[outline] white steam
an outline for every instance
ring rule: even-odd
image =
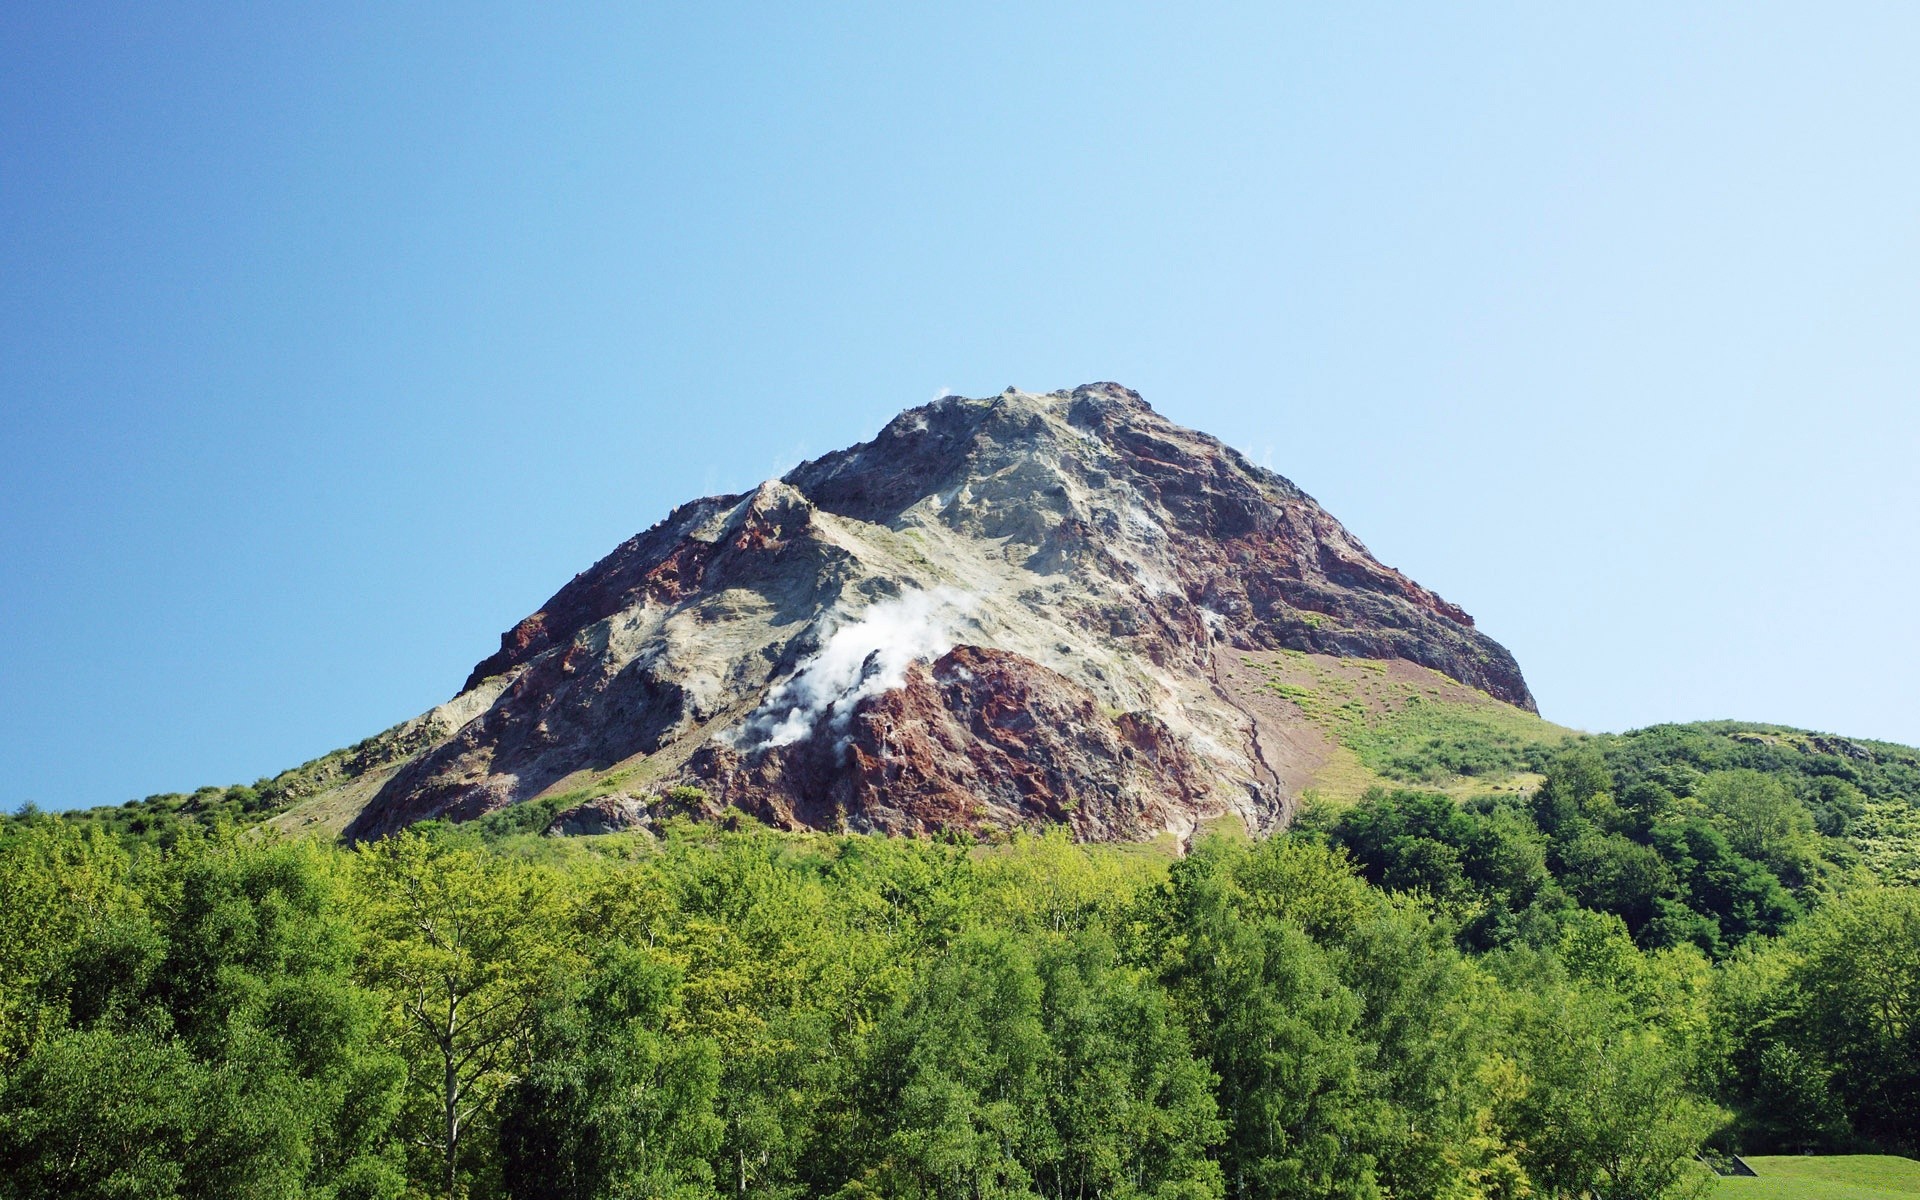
[[[934,659],[952,648],[956,623],[972,606],[972,597],[944,586],[931,591],[913,591],[871,605],[855,620],[834,630],[820,650],[800,664],[795,674],[777,686],[731,735],[734,747],[747,751],[785,746],[808,738],[823,715],[831,713],[830,729],[843,736],[860,699],[902,687],[910,663]]]

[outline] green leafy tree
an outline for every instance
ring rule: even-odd
[[[835,1102],[860,1039],[908,975],[891,946],[913,938],[920,903],[938,909],[939,871],[919,872],[927,863],[911,850],[875,851],[863,866],[843,868],[762,831],[716,839],[702,832],[674,844],[650,870],[665,875],[659,886],[622,879],[635,913],[614,926],[643,925],[653,932],[653,945],[684,972],[681,999],[687,1026],[719,1047],[723,1072],[715,1111],[725,1126],[715,1159],[716,1177],[726,1190],[740,1196],[824,1188],[843,1136],[861,1119]],[[885,931],[858,928],[851,908],[891,927]]]
[[[1853,782],[1825,775],[1812,781],[1808,789],[1807,801],[1811,817],[1818,832],[1830,838],[1844,838],[1867,810],[1866,796]]]
[[[393,1176],[388,1137],[402,1099],[403,1063],[378,1044],[379,998],[352,979],[359,942],[350,888],[338,857],[311,843],[276,843],[219,836],[182,842],[152,879],[150,907],[165,936],[165,951],[152,971],[146,998],[201,1062],[217,1068],[210,1110],[228,1115],[218,1127],[230,1138],[286,1138],[284,1153],[301,1162],[309,1182],[318,1185],[347,1174],[366,1181]]]
[[[50,815],[37,814],[0,825],[0,1067],[28,1052],[39,1040],[60,1028],[70,1015],[72,958],[83,944],[137,941],[147,948],[137,955],[145,960],[152,946],[139,900],[129,883],[131,864],[125,852],[97,830],[84,830]],[[131,964],[122,963],[109,974],[125,984]],[[98,1001],[82,995],[82,1006]]]
[[[1659,926],[1647,937],[1651,944],[1676,944],[1690,941],[1718,957],[1752,936],[1778,934],[1802,913],[1800,905],[1766,866],[1735,851],[1720,831],[1695,819],[1658,825],[1651,833],[1653,846],[1673,871],[1692,911],[1702,919],[1690,922],[1670,911],[1658,912],[1653,923]]]
[[[1660,1033],[1633,1022],[1621,1004],[1603,992],[1535,978],[1541,990],[1520,1005],[1512,1032],[1523,1083],[1504,1099],[1499,1118],[1535,1186],[1547,1196],[1604,1200],[1654,1200],[1703,1194],[1712,1181],[1694,1161],[1702,1142],[1719,1125],[1723,1114],[1698,1096],[1687,1080],[1685,1059]]]
[[[1529,814],[1511,803],[1491,799],[1462,807],[1445,795],[1375,790],[1337,818],[1331,831],[1332,843],[1348,851],[1368,881],[1389,890],[1411,892],[1428,900],[1459,926],[1462,945],[1485,950],[1521,937],[1526,914],[1549,897],[1554,882],[1547,868],[1546,842]]]
[[[1042,1020],[1042,986],[1031,957],[1011,935],[996,931],[965,935],[931,965],[913,995],[877,1034],[875,1115],[888,1114],[870,1178],[882,1194],[964,1200],[1030,1195],[1033,1187],[1031,1163],[1058,1156],[1058,1133],[1045,1119],[1049,1048]]]
[[[1563,883],[1576,900],[1590,909],[1620,915],[1635,932],[1644,929],[1662,911],[1658,902],[1675,894],[1677,884],[1672,869],[1653,848],[1582,822],[1562,826],[1562,832],[1578,830],[1572,838],[1554,844],[1553,856]]]
[[[1111,926],[1135,899],[1157,883],[1160,872],[1146,856],[1093,855],[1073,843],[1066,827],[1057,827],[1041,835],[1019,834],[1010,844],[981,855],[971,874],[978,883],[971,898],[978,918],[1000,926],[1027,932],[1061,933]]]
[[[431,1155],[434,1187],[450,1200],[460,1193],[462,1152],[522,1065],[537,1003],[573,956],[564,898],[549,872],[471,847],[410,832],[361,848],[358,866],[368,937],[363,955],[366,976],[383,995],[393,1045],[405,1059],[415,1103],[408,1112],[417,1144]]]
[[[674,1034],[679,974],[647,952],[616,944],[605,948],[574,988],[544,1003],[533,1028],[531,1066],[510,1087],[502,1102],[500,1146],[506,1191],[517,1200],[596,1200],[603,1197],[672,1197],[684,1200],[713,1194],[709,1157],[717,1150],[724,1125],[712,1112],[721,1071],[717,1051],[708,1039]]]
[[[1570,746],[1553,757],[1548,764],[1544,781],[1533,797],[1534,813],[1539,826],[1549,834],[1557,836],[1563,826],[1575,821],[1597,822],[1604,830],[1620,811],[1611,796],[1615,781],[1601,750],[1592,743]]]
[[[1770,866],[1775,873],[1795,884],[1810,880],[1817,866],[1817,853],[1813,844],[1815,833],[1812,813],[1780,778],[1750,768],[1711,772],[1701,780],[1694,794],[1736,851]]]
[[[1218,1081],[1217,1099],[1227,1134],[1219,1153],[1229,1197],[1297,1196],[1369,1198],[1379,1195],[1371,1146],[1378,1110],[1360,1085],[1363,1050],[1355,1032],[1361,1007],[1308,934],[1294,920],[1248,912],[1258,904],[1233,879],[1234,858],[1243,852],[1215,839],[1175,866],[1162,913],[1164,980],[1179,997]],[[1340,900],[1341,884],[1332,883],[1329,900],[1288,894],[1286,902],[1325,928],[1339,928],[1355,916]],[[1302,874],[1314,864],[1310,853],[1272,859],[1252,875]]]
[[[1216,1081],[1205,1064],[1193,1055],[1185,1031],[1175,1020],[1163,995],[1141,974],[1119,964],[1110,939],[1097,929],[1046,945],[1037,956],[1042,989],[1041,1018],[1050,1051],[1045,1072],[1048,1119],[1055,1137],[1031,1168],[1040,1194],[1060,1200],[1089,1196],[1200,1200],[1221,1195],[1223,1177],[1207,1151],[1225,1135],[1212,1089]]]
[[[48,1042],[10,1073],[0,1094],[0,1195],[12,1200],[138,1198],[156,1200],[180,1196],[186,1180],[188,1152],[200,1124],[197,1100],[206,1085],[206,1076],[180,1044],[139,1034],[125,1036],[100,1029],[65,1034]]]
[[[112,920],[83,923],[43,987],[78,1029],[43,1044],[9,1077],[5,1124],[19,1194],[107,1194],[292,1196],[357,1180],[358,1195],[392,1194],[399,1181],[382,1152],[398,1087],[397,1064],[370,1044],[375,1013],[369,997],[351,984],[352,933],[328,853],[316,846],[185,838],[163,860],[147,856],[125,885],[140,892],[137,910],[123,902]]]
[[[1382,1189],[1391,1196],[1518,1196],[1525,1177],[1511,1151],[1494,1133],[1491,1078],[1498,996],[1490,979],[1467,966],[1445,931],[1414,906],[1381,904],[1332,953],[1335,969],[1360,1002],[1359,1043],[1362,1087],[1381,1114],[1369,1136]]]
[[[68,1032],[43,1044],[9,1075],[0,1098],[0,1195],[13,1200],[51,1200],[55,1197],[150,1198],[243,1196],[291,1200],[303,1196],[311,1158],[300,1082],[280,1069],[269,1048],[257,1053],[235,1053],[216,1063],[197,1062],[182,1042],[145,1033],[95,1029]]]
[[[1780,1024],[1797,1050],[1818,1056],[1808,1069],[1816,1073],[1830,1072],[1860,1134],[1896,1152],[1912,1154],[1920,1146],[1920,998],[1920,892],[1902,888],[1872,888],[1854,892],[1831,903],[1789,932],[1785,940],[1788,1019]]]

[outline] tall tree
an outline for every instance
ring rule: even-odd
[[[1041,1018],[1041,985],[1030,955],[1011,935],[997,931],[966,935],[930,966],[914,995],[879,1034],[877,1107],[886,1133],[876,1150],[881,1194],[954,1200],[981,1200],[1030,1194],[1033,1162],[1054,1152],[1058,1135],[1048,1120],[1045,1096],[1048,1044]]]
[[[1357,915],[1346,901],[1346,876],[1329,877],[1323,895],[1247,896],[1233,879],[1234,858],[1244,852],[1216,839],[1176,865],[1161,916],[1163,978],[1181,1000],[1219,1082],[1218,1099],[1227,1134],[1220,1151],[1228,1196],[1239,1198],[1278,1195],[1370,1200],[1379,1195],[1371,1137],[1378,1109],[1361,1087],[1362,1048],[1355,1033],[1361,1004],[1339,980],[1327,957],[1296,921],[1259,912],[1271,900],[1301,913],[1321,929],[1339,928]],[[1275,856],[1253,877],[1311,878],[1314,861],[1311,850]]]
[[[224,834],[181,840],[152,879],[150,905],[167,943],[149,984],[149,998],[199,1060],[216,1067],[210,1109],[228,1114],[223,1136],[230,1141],[283,1137],[315,1185],[349,1175],[369,1182],[395,1174],[385,1152],[402,1091],[403,1063],[378,1044],[379,998],[351,978],[359,942],[350,887],[340,857],[312,843],[259,841]]]
[[[1043,942],[1036,959],[1042,986],[1041,1018],[1048,1043],[1046,1074],[1047,1120],[1055,1135],[1031,1166],[1039,1192],[1054,1200],[1134,1196],[1208,1200],[1222,1194],[1222,1173],[1208,1152],[1225,1136],[1213,1092],[1215,1079],[1205,1063],[1193,1054],[1188,1037],[1159,989],[1138,971],[1120,964],[1105,931],[1092,930]]]
[[[1801,1050],[1814,1052],[1834,1074],[1859,1132],[1900,1154],[1920,1152],[1920,981],[1920,892],[1906,888],[1871,888],[1849,894],[1828,905],[1788,933],[1784,949],[1789,956],[1787,1001],[1797,1010],[1788,1026]]]
[[[359,862],[368,937],[364,958],[367,976],[384,995],[394,1043],[406,1059],[418,1106],[413,1111],[417,1143],[432,1154],[436,1189],[450,1200],[459,1193],[462,1150],[521,1065],[538,1000],[575,957],[564,898],[550,872],[426,834],[410,832],[361,848]]]
[[[1605,1200],[1653,1200],[1702,1194],[1711,1181],[1694,1160],[1703,1141],[1724,1115],[1699,1097],[1687,1079],[1685,1057],[1660,1033],[1634,1021],[1624,1004],[1600,991],[1535,977],[1538,992],[1520,1004],[1512,1033],[1523,1083],[1507,1095],[1500,1118],[1535,1186],[1548,1196]]]
[[[648,952],[617,944],[604,948],[574,987],[543,1004],[532,1037],[532,1064],[503,1098],[500,1142],[505,1186],[514,1200],[593,1200],[616,1196],[693,1198],[712,1194],[709,1158],[717,1148],[723,1127],[713,1110],[720,1070],[717,1050],[709,1039],[674,1032],[679,974]]]
[[[1737,852],[1764,863],[1792,885],[1807,882],[1816,868],[1818,855],[1814,847],[1815,829],[1811,810],[1777,777],[1750,768],[1711,772],[1701,780],[1694,794]]]
[[[130,863],[125,852],[96,829],[82,830],[52,815],[36,814],[0,824],[0,1067],[21,1056],[68,1018],[70,960],[82,943],[103,940],[108,942],[149,935],[139,900],[129,883]]]

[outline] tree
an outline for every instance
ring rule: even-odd
[[[1009,845],[998,847],[980,859],[973,872],[979,887],[978,905],[981,917],[997,925],[1026,932],[1039,931],[1062,933],[1107,924],[1135,898],[1159,881],[1152,861],[1140,856],[1118,857],[1093,855],[1074,843],[1066,826],[1058,826],[1041,835],[1017,834]]]
[[[878,1035],[874,1069],[878,1105],[887,1132],[873,1152],[882,1194],[959,1200],[1028,1195],[1034,1160],[1057,1154],[1057,1133],[1045,1119],[1048,1046],[1042,1019],[1042,987],[1030,955],[1011,936],[998,931],[966,935],[930,966],[911,999],[893,1014]]]
[[[68,1033],[49,1041],[10,1074],[0,1097],[0,1193],[10,1200],[139,1198],[157,1200],[178,1196],[185,1180],[187,1154],[198,1126],[196,1098],[207,1081],[181,1045],[143,1035],[119,1036],[106,1029]]]
[[[1225,1135],[1213,1093],[1215,1080],[1205,1063],[1192,1054],[1188,1037],[1151,981],[1118,963],[1111,940],[1100,930],[1046,943],[1037,956],[1042,987],[1041,1017],[1049,1048],[1046,1071],[1048,1120],[1055,1136],[1048,1150],[1031,1164],[1039,1191],[1047,1197],[1132,1196],[1206,1200],[1221,1195],[1222,1175],[1207,1151]]]
[[[314,1092],[284,1070],[269,1045],[211,1062],[196,1061],[183,1042],[144,1032],[98,1028],[67,1032],[42,1044],[8,1076],[0,1102],[0,1195],[15,1200],[82,1197],[155,1199],[239,1196],[284,1200],[301,1198],[312,1158],[307,1105]]]
[[[1720,831],[1696,819],[1658,825],[1652,832],[1654,846],[1673,869],[1692,908],[1704,916],[1706,923],[1696,926],[1691,935],[1678,928],[1648,941],[1669,944],[1691,940],[1716,957],[1755,934],[1777,934],[1800,915],[1800,907],[1773,872],[1757,861],[1735,852]]]
[[[691,1197],[711,1195],[712,1172],[707,1160],[717,1147],[724,1127],[712,1111],[720,1073],[718,1051],[708,1039],[675,1035],[668,1029],[677,1007],[678,973],[645,951],[616,944],[605,948],[573,988],[543,1004],[532,1033],[532,1064],[503,1097],[500,1141],[505,1189],[516,1200],[592,1200],[610,1196]]]
[[[1712,772],[1704,777],[1695,790],[1695,798],[1703,805],[1737,852],[1766,864],[1789,883],[1804,883],[1811,875],[1817,858],[1811,845],[1815,833],[1811,811],[1776,777],[1756,770],[1740,769]]]
[[[1648,1200],[1701,1194],[1711,1181],[1693,1162],[1700,1146],[1722,1117],[1688,1087],[1682,1058],[1655,1032],[1639,1026],[1605,993],[1548,981],[1539,994],[1521,1005],[1513,1031],[1524,1085],[1505,1099],[1500,1119],[1535,1185],[1551,1196],[1622,1200]]]
[[[1854,892],[1833,901],[1790,931],[1785,940],[1787,998],[1794,1011],[1784,1028],[1795,1048],[1819,1055],[1809,1067],[1815,1073],[1830,1072],[1859,1132],[1900,1154],[1920,1152],[1920,1044],[1920,892],[1903,888],[1873,888]]]
[[[1358,916],[1341,895],[1351,876],[1325,876],[1320,896],[1279,890],[1249,896],[1234,881],[1235,856],[1246,853],[1214,839],[1175,866],[1161,915],[1163,979],[1180,1001],[1219,1082],[1217,1097],[1227,1134],[1219,1153],[1228,1196],[1306,1195],[1360,1199],[1378,1196],[1371,1142],[1377,1109],[1360,1085],[1362,1050],[1355,1031],[1361,1007],[1301,925],[1279,916],[1249,915],[1246,910],[1271,901],[1308,915],[1322,930],[1344,927]],[[1310,877],[1326,852],[1304,847],[1254,859],[1248,875]]]
[[[1554,850],[1565,886],[1579,902],[1589,908],[1620,915],[1637,934],[1659,913],[1658,900],[1675,893],[1676,882],[1672,871],[1655,850],[1617,833],[1608,833],[1579,821],[1562,827],[1562,833],[1576,828],[1579,832],[1569,840],[1556,843]]]
[[[1341,815],[1333,830],[1333,843],[1348,849],[1371,883],[1390,890],[1416,892],[1441,902],[1465,899],[1474,889],[1465,869],[1465,852],[1478,834],[1478,821],[1444,795],[1410,792],[1388,793],[1376,788],[1368,792],[1359,804]]]
[[[298,1163],[316,1186],[349,1174],[366,1182],[394,1174],[386,1155],[403,1088],[404,1064],[378,1044],[379,997],[351,979],[359,938],[339,856],[308,842],[263,842],[216,835],[182,841],[149,880],[151,910],[166,939],[144,996],[200,1061],[215,1069],[205,1106],[209,1114],[226,1114],[201,1141],[230,1149],[201,1155],[210,1166],[244,1154],[233,1143],[283,1140],[279,1154]]]
[[[458,1194],[463,1147],[520,1067],[537,1002],[573,959],[564,904],[553,879],[543,870],[410,831],[360,849],[359,874],[369,935],[364,957],[367,978],[384,994],[394,1044],[406,1060],[414,1093],[423,1104],[412,1112],[418,1144],[432,1154],[437,1188],[450,1200]]]
[[[28,1052],[40,1039],[59,1028],[67,1020],[69,991],[63,978],[76,950],[83,942],[101,938],[123,941],[147,933],[138,898],[129,885],[130,864],[124,851],[95,829],[83,831],[56,817],[27,813],[0,826],[0,1068]]]
[[[1551,835],[1557,835],[1564,824],[1581,819],[1594,821],[1606,828],[1610,818],[1618,813],[1610,794],[1615,782],[1599,749],[1589,744],[1578,744],[1561,751],[1548,763],[1545,780],[1533,797],[1534,814],[1540,827]]]
[[[947,925],[944,872],[965,863],[951,848],[850,842],[846,856],[865,860],[854,865],[821,855],[822,842],[802,842],[759,831],[716,838],[708,831],[690,830],[640,869],[618,873],[604,889],[616,902],[605,926],[613,936],[645,940],[684,973],[679,1002],[688,1029],[714,1041],[723,1064],[716,1110],[725,1127],[714,1163],[717,1177],[732,1194],[829,1191],[838,1184],[839,1147],[859,1137],[866,1114],[849,1113],[840,1099],[864,1034],[913,973],[911,951],[930,924]]]
[[[1386,889],[1418,893],[1459,924],[1461,945],[1485,949],[1519,937],[1521,917],[1553,884],[1546,865],[1546,843],[1529,814],[1509,801],[1487,798],[1462,807],[1445,795],[1374,790],[1338,818],[1332,830],[1332,842],[1348,851],[1368,880]]]
[[[1818,832],[1830,838],[1843,838],[1854,824],[1866,811],[1866,798],[1857,786],[1845,780],[1827,776],[1813,780],[1808,797],[1808,806],[1811,817]]]
[[[1372,919],[1359,925],[1330,955],[1341,978],[1361,1002],[1358,1033],[1362,1088],[1381,1113],[1368,1137],[1383,1191],[1392,1196],[1504,1198],[1524,1194],[1525,1173],[1493,1128],[1492,1047],[1497,1045],[1498,993],[1490,979],[1469,967],[1438,925],[1416,906],[1379,904]]]

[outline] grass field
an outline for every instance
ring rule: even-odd
[[[1718,1179],[1712,1200],[1920,1200],[1920,1161],[1881,1155],[1851,1155],[1847,1156],[1756,1156],[1746,1160],[1757,1173],[1755,1177],[1727,1177]]]

